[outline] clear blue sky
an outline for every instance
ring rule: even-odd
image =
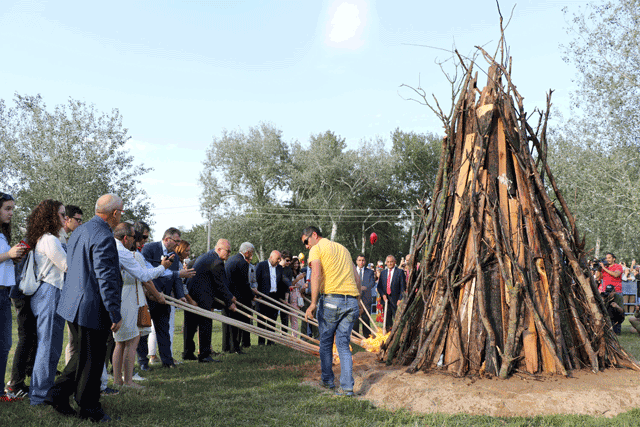
[[[330,130],[347,139],[348,146],[356,148],[361,140],[380,136],[387,139],[396,126],[405,131],[442,133],[442,126],[428,108],[402,99],[400,84],[420,85],[446,105],[450,104],[449,85],[434,60],[449,58],[449,53],[420,45],[449,49],[455,44],[462,54],[472,54],[475,45],[484,45],[493,53],[499,38],[498,12],[494,0],[432,1],[402,1],[344,0],[332,1],[242,1],[238,0],[112,1],[108,2],[5,0],[0,11],[0,39],[3,61],[0,71],[0,97],[10,104],[14,93],[41,94],[49,107],[65,102],[69,97],[90,102],[104,112],[119,108],[132,139],[127,145],[139,163],[156,169],[144,177],[142,185],[154,203],[155,235],[172,225],[190,227],[203,221],[198,212],[199,176],[205,151],[224,128],[244,130],[266,120],[282,130],[285,140],[307,142],[310,135]],[[554,88],[554,104],[567,115],[574,68],[564,63],[559,45],[569,43],[562,6],[574,11],[586,1],[519,1],[506,34],[513,58],[513,77],[529,112],[545,106],[545,92]],[[508,19],[515,1],[500,1],[503,16]]]

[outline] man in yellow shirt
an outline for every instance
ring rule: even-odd
[[[311,304],[305,313],[305,320],[313,319],[316,308],[319,326],[320,342],[319,350],[321,365],[321,381],[323,386],[331,389],[335,389],[334,376],[332,368],[333,346],[334,339],[339,354],[341,368],[340,383],[342,391],[337,394],[348,396],[353,396],[354,379],[352,373],[352,356],[349,347],[350,338],[353,327],[360,313],[360,280],[350,254],[344,246],[324,238],[318,228],[311,226],[304,229],[301,238],[303,243],[310,251],[308,260],[311,271]]]

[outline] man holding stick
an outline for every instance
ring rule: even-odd
[[[313,319],[317,307],[320,338],[321,385],[330,389],[335,388],[332,364],[332,351],[334,340],[339,354],[341,367],[340,384],[343,391],[336,393],[345,396],[353,396],[354,379],[352,373],[352,356],[349,347],[351,333],[360,313],[360,278],[357,273],[350,254],[344,246],[324,238],[318,228],[311,226],[303,230],[301,239],[306,248],[310,249],[308,262],[312,270],[311,281],[311,304],[305,313],[305,319]]]

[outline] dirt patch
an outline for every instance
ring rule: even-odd
[[[535,377],[517,374],[507,380],[480,378],[459,378],[440,372],[407,374],[406,367],[387,366],[377,361],[374,354],[361,352],[354,355],[355,392],[359,398],[368,400],[377,406],[393,410],[403,408],[412,411],[426,413],[461,413],[496,416],[529,416],[555,414],[579,414],[610,417],[640,407],[640,373],[624,369],[611,369],[595,374],[589,371],[574,371],[570,378],[551,376]],[[305,380],[316,386],[320,378],[320,362],[310,368]],[[334,372],[339,379],[340,366],[334,366]]]

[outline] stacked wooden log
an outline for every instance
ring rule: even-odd
[[[447,122],[440,165],[431,203],[426,207],[413,255],[421,266],[411,272],[407,293],[397,312],[393,328],[378,357],[388,364],[409,365],[409,371],[427,370],[439,365],[458,375],[487,373],[505,378],[516,370],[532,373],[558,373],[566,375],[573,369],[588,368],[596,372],[609,366],[623,366],[640,370],[633,358],[621,347],[613,331],[602,299],[589,269],[574,219],[557,187],[546,161],[546,134],[551,92],[547,99],[547,110],[541,113],[534,130],[527,120],[522,99],[511,80],[510,65],[503,65],[479,48],[489,65],[486,87],[478,90],[478,73],[474,73],[474,62],[462,63],[467,72],[453,112]]]

